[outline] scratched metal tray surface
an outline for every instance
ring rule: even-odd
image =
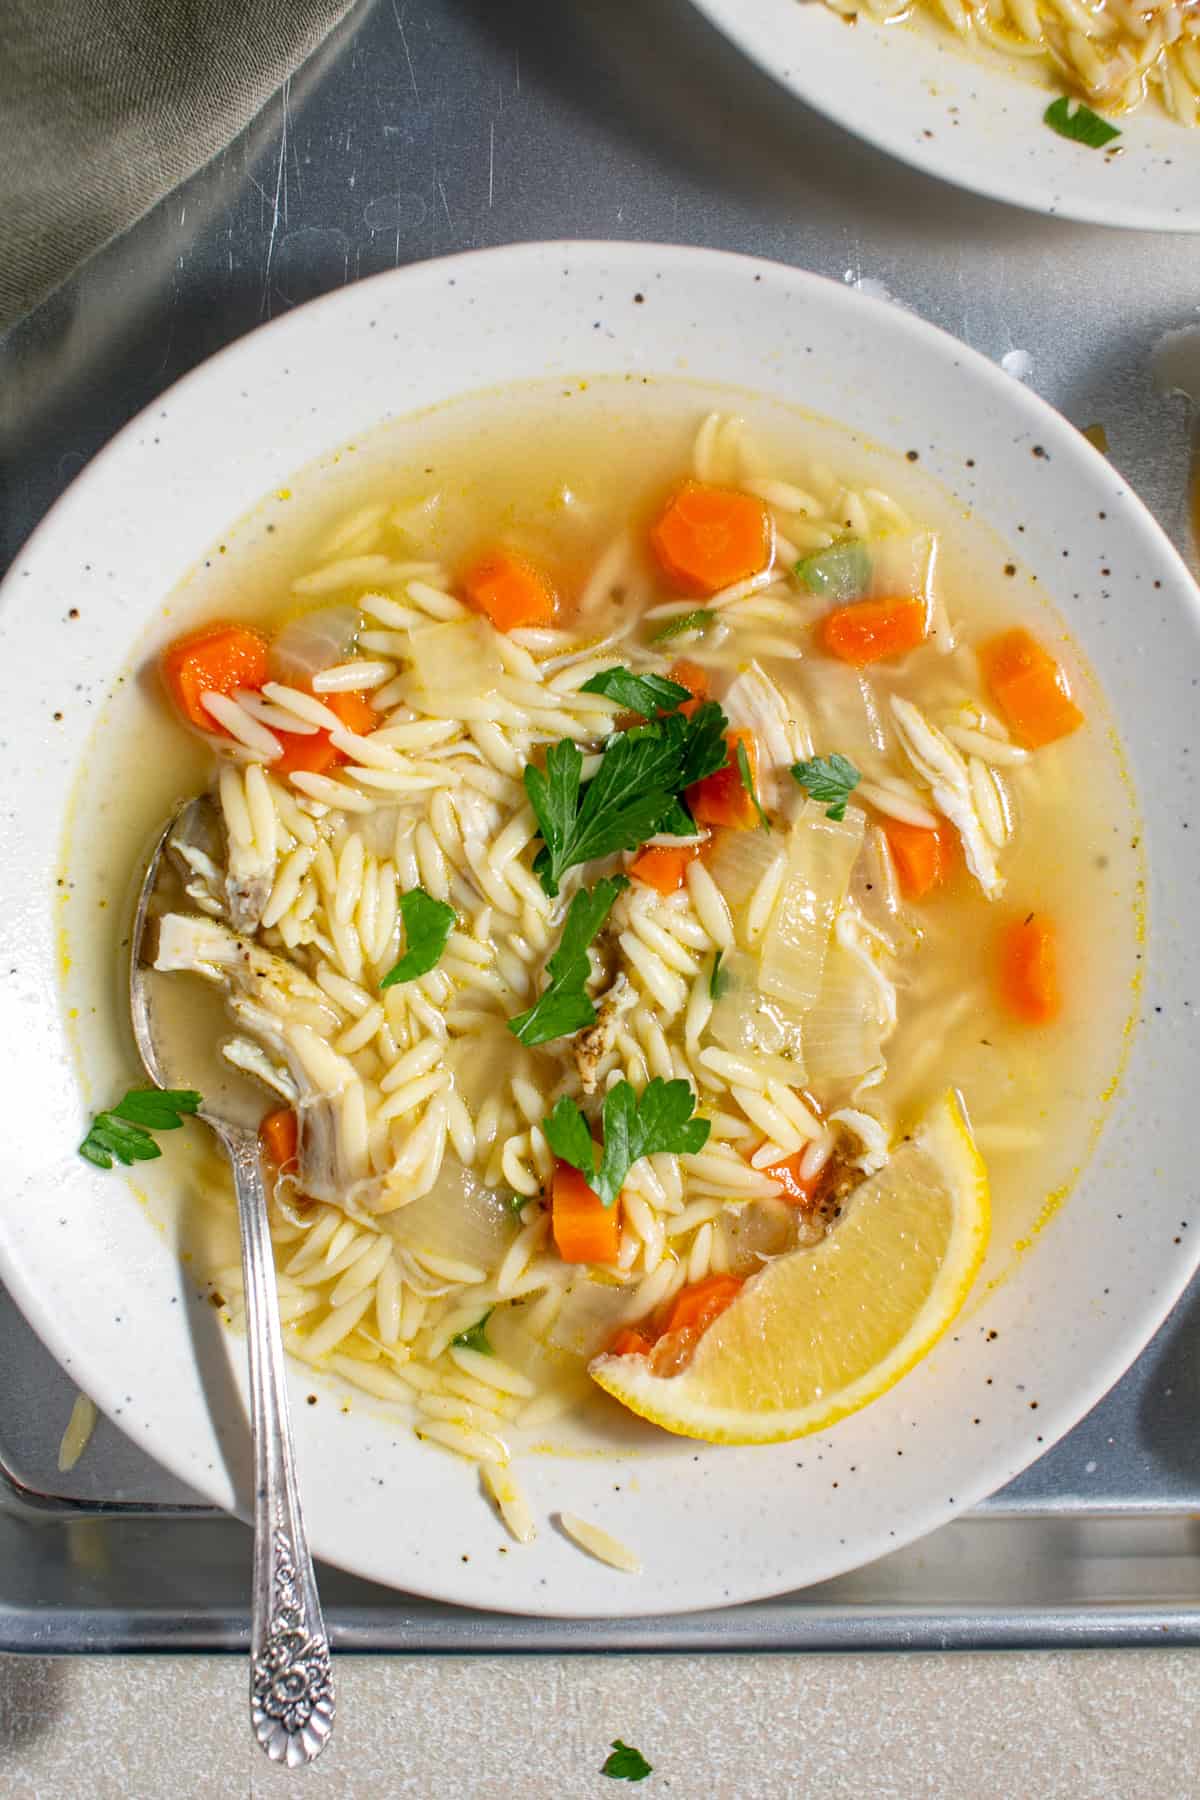
[[[1187,504],[1195,407],[1156,385],[1156,357],[1166,333],[1200,325],[1200,240],[1075,227],[965,195],[892,163],[804,108],[743,60],[681,0],[379,0],[361,7],[240,139],[0,341],[0,570],[88,458],[134,413],[203,358],[266,319],[346,282],[414,260],[511,240],[570,236],[702,243],[776,258],[890,295],[1002,363],[1080,425],[1104,424],[1111,454],[1195,567]],[[483,1615],[385,1591],[331,1569],[322,1572],[327,1614],[341,1648],[455,1651],[777,1649],[1200,1642],[1200,1279],[1129,1374],[1072,1434],[976,1513],[861,1571],[770,1602],[688,1617],[593,1623]],[[249,1532],[205,1506],[104,1421],[75,1471],[58,1474],[56,1450],[74,1396],[69,1382],[0,1290],[0,1650],[243,1649],[248,1637]]]

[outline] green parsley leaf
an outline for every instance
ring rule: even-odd
[[[837,541],[826,549],[812,553],[796,563],[793,571],[798,580],[814,594],[840,602],[856,600],[865,592],[871,576],[871,559],[865,543],[861,539],[848,538]]]
[[[655,835],[666,835],[679,838],[697,840],[701,834],[689,810],[679,797],[675,796],[671,800],[666,811],[656,826]]]
[[[701,705],[687,722],[678,784],[679,788],[686,788],[724,767],[728,759],[728,748],[725,737],[728,720],[718,702],[708,701]]]
[[[489,1309],[475,1324],[453,1337],[451,1343],[455,1346],[472,1350],[485,1355],[496,1354],[486,1335],[486,1328],[493,1309]]]
[[[580,692],[600,694],[628,710],[652,720],[660,710],[670,713],[691,697],[690,689],[657,674],[636,675],[629,668],[618,666],[598,673],[581,686]]]
[[[1098,115],[1081,101],[1071,113],[1069,98],[1061,96],[1050,104],[1043,115],[1044,123],[1061,136],[1094,149],[1102,148],[1121,135],[1121,130]]]
[[[674,835],[695,835],[694,823],[678,799],[679,792],[725,764],[728,755],[724,735],[727,719],[718,703],[707,702],[689,719],[677,712],[614,735],[607,741],[596,775],[582,788],[583,753],[568,739],[550,748],[544,772],[529,764],[524,773],[525,788],[545,845],[533,865],[547,894],[556,896],[563,874],[575,865],[639,847],[647,838],[666,828]]]
[[[826,758],[817,758],[792,764],[790,771],[797,784],[804,788],[812,799],[819,803],[827,803],[825,816],[836,821],[844,819],[848,797],[862,779],[860,772],[847,758],[837,752]]]
[[[662,643],[688,632],[701,632],[711,624],[717,615],[708,608],[698,608],[670,619],[651,639],[652,644]]]
[[[644,1780],[652,1771],[652,1767],[637,1748],[626,1745],[620,1738],[612,1741],[612,1749],[601,1769],[601,1774],[610,1778],[634,1782]]]
[[[709,990],[710,998],[715,1001],[721,998],[726,989],[728,981],[728,975],[722,973],[721,968],[723,953],[719,948],[714,956],[709,982]]]
[[[736,744],[736,760],[742,784],[758,815],[761,827],[770,833],[772,828],[769,820],[758,799],[750,766],[748,754],[744,741],[739,738]]]
[[[508,1029],[521,1043],[532,1047],[575,1032],[596,1021],[596,1009],[585,988],[591,972],[587,950],[605,921],[618,894],[630,884],[625,876],[619,875],[598,882],[592,890],[582,890],[572,898],[558,947],[546,966],[549,984],[533,1007],[509,1020]]]
[[[457,915],[451,906],[430,896],[423,888],[417,887],[400,896],[399,907],[405,930],[405,952],[379,982],[380,990],[418,978],[434,968],[443,954],[450,934],[457,922]]]
[[[596,1170],[595,1147],[589,1126],[576,1102],[564,1094],[559,1099],[553,1110],[543,1121],[543,1129],[548,1143],[557,1157],[569,1163],[582,1173],[590,1183],[594,1182]]]
[[[529,1202],[529,1197],[513,1191],[507,1195],[507,1205],[515,1217],[519,1217],[525,1207]]]
[[[579,794],[583,755],[569,739],[552,746],[547,755],[545,773],[528,764],[524,776],[526,790],[546,845],[533,864],[547,894],[556,896],[562,876],[570,867],[623,850],[635,849],[656,830],[671,801],[681,758],[687,723],[676,713],[663,721],[615,735],[605,750],[597,773]]]
[[[693,1154],[703,1148],[711,1129],[709,1122],[693,1116],[697,1098],[689,1083],[681,1079],[668,1081],[656,1076],[647,1086],[639,1099],[628,1080],[618,1081],[606,1094],[602,1108],[603,1154],[597,1170],[592,1134],[576,1102],[563,1095],[543,1123],[546,1137],[554,1153],[580,1170],[606,1207],[614,1205],[631,1167],[644,1156],[658,1153]]]
[[[138,1161],[157,1159],[162,1150],[154,1141],[151,1132],[177,1129],[182,1125],[184,1116],[194,1115],[202,1104],[201,1095],[193,1090],[169,1090],[149,1087],[129,1090],[115,1108],[97,1114],[79,1148],[79,1154],[99,1168],[111,1170],[114,1158],[127,1167]]]

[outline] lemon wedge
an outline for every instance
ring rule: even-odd
[[[715,1442],[746,1444],[790,1439],[822,1429],[879,1397],[925,1356],[958,1314],[982,1262],[988,1241],[990,1214],[987,1174],[957,1096],[952,1090],[935,1103],[881,1171],[860,1185],[838,1226],[815,1249],[794,1251],[768,1264],[703,1334],[687,1367],[673,1376],[656,1376],[641,1355],[601,1355],[589,1370],[598,1384],[628,1408],[671,1432]]]

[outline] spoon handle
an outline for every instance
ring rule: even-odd
[[[251,1646],[251,1715],[255,1737],[270,1759],[296,1767],[315,1759],[332,1733],[335,1709],[330,1651],[302,1518],[296,1471],[266,1198],[256,1132],[209,1119],[228,1150],[235,1179],[240,1224],[246,1304],[255,1492],[255,1531]]]

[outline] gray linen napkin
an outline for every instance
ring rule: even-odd
[[[354,0],[0,0],[0,331],[27,312],[93,253],[229,143],[350,8]]]

